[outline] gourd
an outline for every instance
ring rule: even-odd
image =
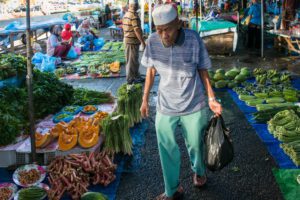
[[[61,133],[58,140],[58,146],[59,150],[63,151],[67,151],[71,149],[77,145],[77,141],[78,137],[77,130],[71,127],[68,127],[66,132]]]
[[[50,131],[50,135],[54,138],[58,138],[63,131],[68,127],[68,124],[62,121],[63,122],[60,122],[53,127]]]
[[[79,135],[78,142],[81,147],[86,148],[90,148],[97,144],[99,140],[99,126],[94,126],[87,128],[87,129],[80,132]]]
[[[120,71],[120,62],[116,61],[110,64],[110,70],[111,72],[116,73]]]

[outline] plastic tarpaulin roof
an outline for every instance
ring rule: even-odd
[[[205,21],[200,21],[200,18],[198,21],[198,32],[209,31],[216,30],[220,29],[233,28],[237,27],[237,25],[231,22],[223,20]],[[190,19],[191,27],[194,30],[196,30],[196,18],[192,18]]]

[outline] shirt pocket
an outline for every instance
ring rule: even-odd
[[[180,65],[179,68],[180,66],[179,71],[180,77],[187,78],[191,78],[195,76],[196,72],[196,64],[191,62],[183,62],[181,67]]]

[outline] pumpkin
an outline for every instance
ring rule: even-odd
[[[94,146],[98,143],[99,139],[99,130],[98,126],[96,127],[90,127],[90,128],[86,130],[81,132],[79,135],[78,142],[81,147],[86,148],[90,148]]]
[[[58,146],[59,150],[63,151],[67,151],[71,149],[77,145],[77,141],[78,137],[77,130],[73,128],[69,127],[68,127],[66,132],[61,134],[59,137],[58,142]]]
[[[63,132],[68,126],[68,124],[62,121],[63,122],[60,122],[53,127],[50,131],[51,136],[54,138],[58,138],[61,133],[63,133]]]
[[[120,71],[120,62],[116,61],[110,64],[110,70],[111,72],[116,73]]]
[[[43,148],[47,146],[47,145],[51,143],[53,138],[52,139],[51,134],[47,133],[48,134],[42,134],[38,132],[36,132],[35,135],[35,144],[36,148]]]

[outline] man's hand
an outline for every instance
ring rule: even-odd
[[[143,100],[140,110],[142,118],[146,118],[149,117],[149,107],[148,102],[144,101]]]
[[[221,104],[214,100],[215,101],[209,101],[209,106],[212,111],[213,111],[216,116],[220,116],[222,112],[222,108]]]

